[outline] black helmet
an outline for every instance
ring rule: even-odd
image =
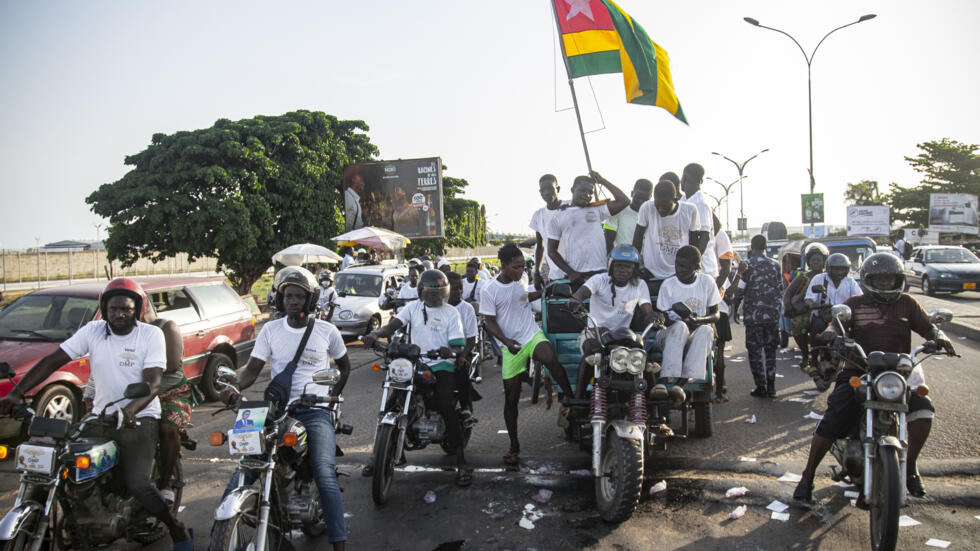
[[[284,292],[286,287],[292,285],[299,287],[307,293],[308,297],[304,310],[307,313],[312,313],[319,301],[320,289],[318,284],[312,273],[306,269],[298,266],[289,266],[279,271],[274,278],[274,287],[276,291],[276,307],[279,312],[285,312],[283,301],[284,299]]]
[[[897,257],[887,253],[874,253],[865,260],[860,269],[860,285],[863,292],[877,302],[890,303],[897,301],[901,295],[905,286],[905,276],[902,264]],[[881,281],[889,278],[875,277],[880,275],[887,276],[895,276],[889,281]]]
[[[448,300],[449,294],[449,284],[447,276],[440,270],[429,269],[422,273],[417,284],[419,298],[427,307],[434,308],[441,306]]]
[[[828,256],[825,265],[827,269],[834,268],[845,268],[849,269],[851,265],[850,260],[845,254],[841,253],[835,253]]]

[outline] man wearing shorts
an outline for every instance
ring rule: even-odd
[[[484,315],[488,332],[499,341],[502,351],[502,375],[505,393],[504,418],[510,441],[510,447],[503,461],[509,465],[517,465],[520,448],[517,431],[518,404],[521,390],[521,375],[527,368],[529,359],[533,358],[545,365],[561,388],[566,398],[573,396],[565,370],[558,361],[552,346],[535,322],[529,303],[542,295],[537,291],[528,293],[526,286],[521,282],[525,263],[523,254],[515,243],[506,243],[497,253],[502,267],[500,274],[481,291],[480,313]]]

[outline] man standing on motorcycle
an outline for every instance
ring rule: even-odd
[[[449,304],[456,308],[460,317],[465,343],[462,353],[458,355],[456,365],[456,389],[459,397],[461,421],[464,427],[471,426],[477,421],[472,416],[472,406],[470,392],[470,364],[477,344],[478,330],[478,321],[474,308],[469,302],[462,300],[463,292],[463,278],[455,272],[447,274],[450,286]]]
[[[639,280],[640,260],[639,255],[631,245],[616,245],[609,255],[607,273],[594,275],[574,294],[569,302],[569,309],[574,312],[583,308],[583,302],[591,297],[589,305],[589,313],[600,327],[600,333],[629,327],[638,308],[642,314],[644,326],[656,320],[663,322],[663,315],[653,309],[646,285]],[[580,362],[576,390],[578,398],[583,398],[591,373],[585,361],[586,354],[583,350],[602,348],[592,339],[582,342],[583,355]]]
[[[457,462],[457,486],[469,486],[472,481],[472,469],[467,466],[464,456],[462,426],[455,409],[454,391],[457,387],[457,374],[458,364],[452,357],[463,350],[466,343],[459,311],[447,302],[450,296],[450,284],[445,274],[437,270],[425,270],[418,279],[418,289],[419,299],[407,305],[384,327],[364,337],[362,341],[366,347],[371,347],[378,338],[389,338],[400,328],[407,325],[410,330],[410,342],[418,346],[423,354],[421,358],[435,377],[437,399],[439,412],[445,418],[449,448],[455,451]],[[430,351],[439,351],[440,358],[428,358],[424,354]]]
[[[146,512],[163,522],[169,530],[175,550],[190,550],[194,547],[191,534],[172,514],[165,501],[150,479],[157,447],[161,406],[157,396],[167,361],[164,332],[157,327],[138,321],[148,306],[142,287],[128,278],[119,278],[110,282],[100,296],[99,302],[102,319],[89,322],[26,373],[19,383],[19,389],[31,389],[45,380],[58,369],[73,359],[88,355],[91,371],[98,382],[94,396],[94,410],[120,416],[119,428],[109,429],[99,425],[86,428],[85,435],[102,437],[114,440],[119,450],[119,462],[125,486]],[[105,409],[110,403],[122,397],[127,385],[140,382],[148,383],[151,390],[148,396],[131,400],[123,400]],[[0,415],[7,414],[23,398],[16,387],[0,401]]]
[[[238,375],[237,387],[241,391],[253,385],[267,361],[273,378],[292,362],[318,301],[319,287],[313,275],[303,267],[288,267],[283,269],[276,291],[278,306],[285,314],[284,318],[268,322],[261,329],[247,365]],[[336,437],[331,412],[317,408],[298,408],[293,415],[306,428],[310,460],[320,497],[329,540],[335,550],[343,549],[347,537],[342,499],[335,472]],[[342,337],[336,327],[322,320],[313,320],[313,329],[293,375],[289,402],[299,399],[306,387],[306,393],[325,393],[325,388],[311,383],[314,373],[328,369],[332,358],[341,373],[340,381],[330,390],[331,396],[340,396],[350,373],[350,363]],[[227,404],[240,393],[227,387],[221,394],[222,401]],[[237,486],[238,470],[233,475],[226,493]],[[245,484],[254,483],[246,477]]]
[[[570,398],[573,394],[566,372],[559,362],[551,344],[535,322],[529,303],[541,297],[541,292],[529,292],[521,280],[524,270],[524,254],[514,243],[505,243],[498,252],[502,272],[484,288],[481,295],[480,313],[484,315],[488,332],[500,342],[502,350],[502,375],[505,393],[504,418],[510,441],[510,447],[504,458],[505,464],[518,465],[520,448],[517,430],[518,406],[521,389],[521,374],[527,369],[529,357],[545,365],[561,388],[566,398]]]
[[[915,332],[924,338],[932,340],[949,354],[954,353],[952,344],[943,332],[930,323],[928,316],[919,303],[908,294],[904,293],[905,277],[901,262],[894,256],[887,253],[876,253],[867,258],[861,268],[861,287],[865,293],[847,299],[843,303],[851,308],[852,313],[848,335],[867,352],[906,353],[911,352],[911,331]],[[827,400],[827,409],[813,436],[807,463],[794,493],[794,500],[806,503],[811,502],[816,468],[835,440],[847,436],[863,411],[853,389],[848,382],[851,377],[859,377],[864,373],[859,359],[847,358],[844,367],[837,376],[835,386]],[[906,418],[908,425],[907,488],[912,495],[921,496],[925,494],[915,463],[929,435],[935,410],[929,398],[911,392],[908,403],[909,412]],[[831,324],[819,338],[827,343],[838,335],[835,324]]]

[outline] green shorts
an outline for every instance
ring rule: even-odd
[[[528,361],[531,357],[536,347],[543,342],[549,342],[543,331],[538,331],[529,342],[522,346],[518,353],[512,354],[507,347],[501,347],[502,351],[502,378],[505,380],[513,378],[519,375],[528,368]]]

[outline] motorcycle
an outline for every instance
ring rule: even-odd
[[[394,338],[386,345],[376,341],[373,346],[374,350],[384,354],[384,364],[374,364],[374,370],[386,372],[373,449],[373,465],[372,498],[377,505],[384,505],[389,500],[395,465],[404,458],[404,451],[420,450],[431,444],[438,443],[447,454],[455,453],[449,446],[446,422],[436,406],[435,376],[422,361],[423,353],[417,345],[400,342]],[[464,450],[468,443],[472,430],[472,424],[463,423],[462,429]],[[438,351],[429,351],[423,355],[428,358],[439,358]],[[457,400],[455,406],[458,418],[461,411]]]
[[[16,448],[16,468],[21,473],[20,484],[15,503],[0,522],[0,545],[4,551],[67,549],[92,549],[122,538],[146,545],[168,534],[166,527],[143,510],[135,498],[129,497],[118,469],[119,453],[115,441],[104,438],[81,436],[87,427],[118,427],[118,413],[106,414],[107,409],[123,400],[147,397],[151,390],[147,382],[128,384],[122,398],[110,403],[98,414],[89,414],[73,425],[66,420],[40,417],[24,402],[14,408],[12,417],[23,420],[30,419],[27,441]],[[183,484],[181,463],[178,459],[173,476],[174,501],[170,511],[175,515],[180,507]],[[1,363],[0,376],[13,382],[13,371],[7,363]],[[6,458],[10,450],[7,446],[0,446],[0,459]],[[158,454],[152,479],[157,478]]]
[[[810,353],[808,361],[809,368],[807,373],[812,379],[816,389],[823,393],[833,385],[839,371],[843,365],[843,359],[834,347],[818,344],[818,335],[830,324],[832,315],[831,311],[832,305],[826,303],[826,289],[820,285],[815,285],[812,290],[820,296],[820,304],[810,309],[818,313],[815,317],[811,317],[811,322],[809,330]]]
[[[913,391],[924,397],[930,391],[925,384],[920,384],[913,390],[915,379],[922,380],[919,366],[928,358],[943,353],[934,341],[927,341],[908,354],[873,351],[868,355],[854,340],[847,337],[843,324],[850,320],[851,310],[847,305],[835,305],[831,309],[833,319],[842,335],[836,338],[833,346],[843,354],[854,353],[864,363],[866,372],[859,377],[852,377],[849,382],[864,410],[859,422],[849,437],[835,441],[830,450],[840,466],[832,468],[834,481],[843,481],[846,477],[851,483],[862,486],[864,498],[870,509],[870,532],[871,546],[874,551],[894,550],[897,544],[900,508],[906,503],[906,459],[908,444],[906,421],[908,398]],[[953,315],[949,310],[942,309],[930,312],[930,321],[940,327],[951,320]]]
[[[299,408],[318,408],[330,411],[337,434],[352,434],[352,426],[340,423],[342,397],[307,394],[305,389],[311,384],[330,388],[339,382],[341,375],[339,369],[331,367],[313,374],[311,383],[307,383],[301,396],[287,406],[270,401],[244,401],[239,393],[232,404],[216,411],[213,415],[230,410],[237,412],[235,427],[226,432],[215,432],[210,435],[210,443],[214,446],[228,445],[230,454],[238,457],[238,486],[224,496],[215,513],[211,535],[212,549],[279,549],[295,528],[312,538],[323,533],[326,527],[322,515],[321,500],[309,459],[306,431],[302,423],[290,416]],[[235,372],[228,368],[221,368],[218,379],[220,386],[234,389]]]

